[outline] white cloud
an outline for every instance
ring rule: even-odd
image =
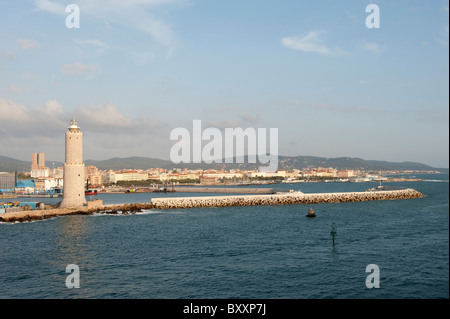
[[[91,45],[95,46],[99,48],[106,49],[110,47],[105,43],[97,39],[89,39],[87,40],[75,40],[75,43],[83,45]]]
[[[106,43],[97,39],[87,39],[85,40],[74,40],[75,48],[78,54],[79,53],[81,57],[91,59],[91,58],[100,56],[104,54],[112,48]]]
[[[311,52],[318,53],[324,55],[330,55],[342,53],[342,51],[338,49],[331,49],[323,44],[323,40],[322,35],[325,32],[316,31],[312,31],[304,37],[286,37],[282,38],[282,44],[286,47],[293,50],[299,50],[305,52]]]
[[[133,123],[132,119],[128,118],[123,114],[118,111],[115,105],[109,104],[104,105],[86,107],[81,105],[78,109],[79,117],[90,123],[97,125],[103,126],[120,127],[128,127],[134,124]]]
[[[167,56],[171,55],[176,46],[176,37],[170,25],[166,22],[155,17],[157,8],[162,6],[175,5],[183,6],[188,0],[114,0],[110,1],[98,0],[80,0],[76,3],[80,8],[80,14],[94,17],[103,21],[104,24],[111,27],[115,24],[120,24],[146,33],[158,42],[167,48]],[[49,12],[54,14],[65,15],[65,7],[53,0],[35,0],[35,5],[37,10]],[[70,3],[66,1],[66,5]]]
[[[32,119],[31,118],[27,108],[23,105],[6,99],[0,96],[0,126],[4,126],[8,125],[8,122],[16,122],[18,123],[22,121],[26,122]]]
[[[45,101],[45,112],[49,114],[56,114],[54,115],[63,114],[64,112],[62,106],[59,101],[55,100]]]
[[[20,103],[0,97],[0,150],[7,150],[9,156],[27,160],[31,159],[31,153],[38,151],[46,153],[47,157],[56,160],[64,160],[64,134],[72,117],[76,118],[85,135],[84,145],[87,158],[104,158],[118,156],[126,153],[134,155],[151,156],[163,156],[165,145],[169,139],[168,125],[155,119],[149,119],[144,116],[137,118],[132,118],[125,114],[119,112],[115,106],[110,104],[86,107],[79,107],[74,110],[64,109],[60,102],[56,100],[50,100],[37,107],[28,107]]]
[[[258,124],[261,120],[261,115],[259,114],[251,114],[244,112],[243,111],[240,115],[240,119],[245,122],[249,124],[254,125]]]
[[[47,135],[47,132],[53,132],[52,128],[61,126],[63,122],[60,117],[65,115],[61,105],[57,100],[46,101],[43,107],[29,108],[22,104],[0,97],[0,112],[1,116],[0,121],[0,126],[11,129],[11,132],[21,132],[21,134],[26,134]],[[17,130],[18,124],[20,124],[20,130]]]
[[[61,15],[65,15],[65,6],[59,3],[47,0],[35,0],[36,9],[39,10]]]
[[[133,118],[119,111],[116,105],[109,103],[100,105],[80,106],[74,111],[72,116],[76,117],[86,130],[99,133],[100,134],[112,135],[129,134],[135,135],[146,134],[156,134],[166,127],[165,123],[152,118],[148,118],[145,116],[141,116],[138,118]]]
[[[35,48],[39,45],[38,41],[30,39],[17,38],[17,43],[22,49],[26,50],[30,50]]]
[[[374,53],[379,54],[383,53],[385,50],[385,48],[376,43],[370,43],[366,41],[362,41],[361,46],[363,50],[365,50],[370,51]]]
[[[118,111],[117,107],[112,104],[108,104],[88,106],[80,106],[73,110],[64,109],[59,100],[47,100],[44,105],[32,108],[16,102],[0,97],[0,128],[10,136],[19,137],[28,137],[32,138],[35,136],[45,137],[54,136],[56,132],[63,135],[71,118],[75,117],[83,128],[87,131],[102,134],[112,139],[116,136],[123,134],[141,135],[156,134],[168,126],[163,122],[143,116],[136,119]],[[16,129],[20,126],[20,130]]]
[[[143,19],[140,21],[138,21],[137,26],[140,30],[151,35],[154,39],[168,48],[167,56],[172,55],[176,45],[176,42],[174,33],[170,27],[162,21],[154,19]]]
[[[98,71],[98,67],[96,65],[92,64],[85,64],[78,62],[76,62],[72,64],[68,64],[64,65],[61,71],[63,75],[73,76],[90,74],[95,72]]]

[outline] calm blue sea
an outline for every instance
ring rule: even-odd
[[[174,299],[183,298],[314,299],[449,298],[449,174],[415,175],[425,180],[420,182],[384,183],[390,186],[411,187],[426,194],[426,198],[403,200],[306,205],[266,206],[164,210],[150,210],[138,215],[116,216],[109,215],[60,217],[31,223],[0,224],[0,298],[127,298]],[[300,183],[275,186],[311,193],[320,192],[359,191],[374,187],[377,183]],[[151,197],[202,195],[206,194],[136,194],[97,195],[106,203],[149,202]],[[80,270],[80,288],[68,289],[65,283],[67,275],[66,266],[70,264],[77,264]],[[370,263],[379,266],[380,288],[366,288],[366,278],[371,274],[365,270]],[[336,242],[333,248],[330,232],[333,222],[337,228]],[[315,209],[317,218],[305,218],[308,208]],[[61,199],[45,199],[53,203]]]

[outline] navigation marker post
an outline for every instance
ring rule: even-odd
[[[335,237],[337,233],[337,229],[334,223],[332,224],[331,233],[330,231],[332,238],[333,244],[333,248],[335,245]]]

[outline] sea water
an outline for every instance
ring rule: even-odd
[[[265,206],[160,210],[147,210],[139,214],[122,216],[118,215],[69,216],[27,223],[0,224],[0,298],[123,298],[176,299],[180,298],[319,299],[337,298],[354,299],[449,298],[449,197],[448,174],[415,175],[423,181],[382,183],[388,186],[413,188],[425,194],[424,198],[417,199],[305,205]],[[333,183],[306,183],[257,186],[300,190],[306,193],[360,191],[377,186],[376,183]],[[149,202],[152,197],[183,196],[202,196],[211,194],[161,193],[132,193],[128,194],[100,194],[96,196],[107,204]],[[67,265],[77,265],[79,269],[79,288],[68,289],[65,282],[71,273],[66,271]],[[374,274],[366,270],[367,265],[376,265],[379,270],[379,288],[367,288],[366,279]],[[330,233],[333,223],[337,229],[334,247]],[[305,218],[309,208],[314,208],[317,218]],[[43,200],[52,204],[62,199],[48,198]]]

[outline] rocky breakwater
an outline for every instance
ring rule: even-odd
[[[272,205],[307,204],[326,203],[349,202],[404,199],[419,198],[425,195],[413,189],[403,189],[401,190],[361,192],[327,193],[304,194],[300,192],[266,195],[251,195],[229,196],[188,197],[168,198],[157,198],[151,199],[155,209],[193,208],[200,207],[218,207],[241,206]]]
[[[84,207],[79,209],[69,208],[56,208],[40,210],[15,212],[5,213],[0,215],[0,222],[10,223],[21,222],[29,222],[43,220],[60,216],[81,215],[107,214],[112,215],[128,215],[138,213],[145,209],[150,209],[155,208],[153,204],[149,203],[140,203],[134,204],[111,205],[107,205],[93,208]]]

